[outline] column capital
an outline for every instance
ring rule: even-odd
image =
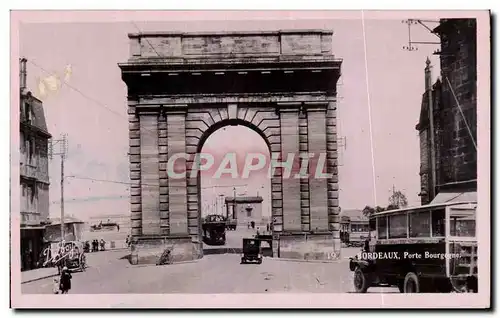
[[[309,112],[326,112],[329,104],[328,102],[305,102],[303,106],[306,111]]]
[[[135,114],[136,116],[145,115],[153,115],[155,114],[160,115],[160,105],[146,105],[138,103],[135,108]]]
[[[275,105],[277,105],[277,109],[276,107],[277,112],[299,112],[302,106],[302,102],[279,102]]]
[[[163,115],[165,116],[177,114],[179,115],[183,115],[187,114],[188,104],[165,104],[160,106]]]

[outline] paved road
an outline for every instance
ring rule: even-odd
[[[344,258],[336,263],[313,263],[286,261],[269,258],[265,258],[262,264],[253,264],[241,265],[239,254],[208,255],[197,262],[164,266],[132,266],[125,260],[120,258],[124,256],[126,252],[109,252],[97,253],[88,259],[91,266],[85,273],[74,273],[71,293],[77,294],[124,293],[274,293],[290,292],[295,293],[305,292],[320,293],[352,292],[352,274],[348,268],[348,261]],[[52,279],[46,279],[22,285],[22,292],[47,294],[52,292]],[[373,288],[368,292],[398,292],[395,288]]]

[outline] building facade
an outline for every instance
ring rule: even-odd
[[[48,147],[51,136],[48,132],[42,102],[30,93],[26,87],[26,59],[20,59],[20,190],[21,194],[20,203],[21,237],[21,255],[22,271],[35,268],[41,251],[43,247],[43,237],[44,225],[48,222],[49,214],[49,192]]]
[[[231,219],[236,219],[239,224],[247,224],[253,221],[258,224],[262,222],[263,220],[262,206],[263,198],[259,196],[255,197],[225,197],[226,211],[226,216]]]
[[[421,181],[421,204],[436,203],[437,194],[450,193],[450,197],[455,193],[462,191],[469,192],[477,192],[477,152],[476,147],[477,125],[477,101],[476,86],[477,80],[476,45],[476,19],[441,19],[439,26],[433,31],[441,37],[441,47],[437,53],[440,57],[441,78],[431,86],[430,64],[427,63],[425,71],[425,90],[422,101],[420,119],[416,127],[419,132],[421,161],[420,171]]]

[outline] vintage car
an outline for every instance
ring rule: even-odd
[[[375,221],[376,230],[373,236],[367,240],[362,252],[350,260],[349,267],[354,273],[354,285],[356,292],[363,293],[369,288],[375,286],[398,287],[400,292],[405,293],[434,292],[477,292],[477,247],[475,215],[477,203],[473,201],[467,201],[423,206],[375,213],[372,217]]]
[[[237,221],[236,219],[228,218],[226,220],[226,229],[229,230],[235,231],[237,228]]]
[[[65,264],[69,269],[76,270],[85,271],[87,266],[86,262],[86,258],[84,250],[84,244],[81,242],[74,241],[69,243],[67,249],[65,250],[69,252],[66,255],[66,260]]]
[[[224,216],[214,214],[206,216],[202,224],[203,240],[205,244],[212,245],[225,245],[226,241],[226,222]]]
[[[65,242],[52,243],[47,245],[43,252],[44,261],[43,262],[43,267],[57,267],[59,272],[60,272],[62,268],[66,266],[70,270],[76,270],[85,271],[87,266],[86,262],[86,258],[84,250],[84,245],[82,242],[74,241],[63,241]]]
[[[259,264],[263,263],[262,262],[263,254],[262,256],[261,244],[261,240],[257,239],[248,238],[244,238],[243,241],[243,254],[241,258],[241,264],[245,264],[249,262],[255,262]]]

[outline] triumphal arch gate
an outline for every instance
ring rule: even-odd
[[[133,238],[131,263],[154,263],[165,250],[169,250],[175,262],[203,258],[199,173],[190,178],[196,156],[208,136],[216,130],[227,125],[244,125],[259,133],[269,146],[270,154],[284,159],[289,154],[324,154],[327,178],[310,177],[304,178],[285,177],[282,169],[277,169],[271,176],[273,236],[273,256],[282,258],[329,259],[340,257],[338,172],[337,167],[337,132],[336,89],[342,62],[332,54],[332,32],[317,30],[294,31],[210,33],[152,33],[130,34],[130,56],[127,62],[119,64],[127,89],[129,132],[131,234]],[[186,177],[180,178],[169,175],[169,159],[182,153],[194,155],[185,159]]]

